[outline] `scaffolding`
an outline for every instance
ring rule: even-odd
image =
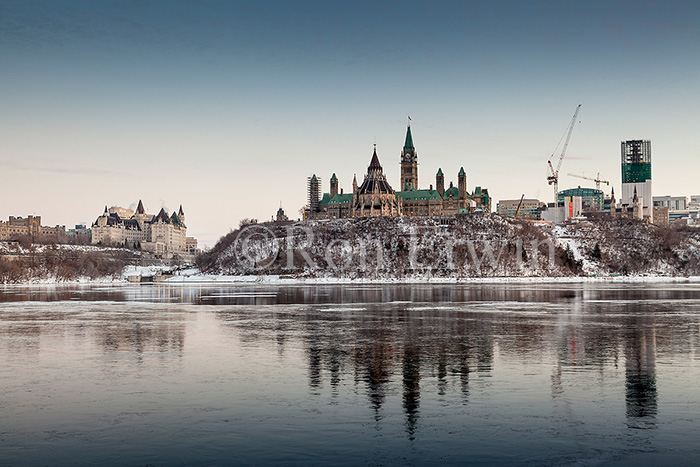
[[[307,178],[308,208],[310,212],[319,212],[320,192],[321,179],[314,174],[313,176]]]
[[[651,180],[651,140],[630,140],[621,142],[622,183],[639,183],[647,180]]]

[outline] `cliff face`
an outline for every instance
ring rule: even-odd
[[[700,231],[665,229],[639,222],[600,220],[566,228],[558,227],[551,229],[493,214],[488,215],[462,215],[437,219],[421,218],[386,218],[255,224],[248,225],[223,237],[213,249],[200,257],[199,265],[203,272],[238,275],[269,274],[303,277],[362,278],[387,279],[421,277],[465,278],[472,277],[553,277],[598,274],[637,274],[700,275]]]
[[[246,226],[223,237],[215,247],[200,258],[199,265],[203,272],[239,275],[260,274],[278,274],[305,277],[372,278],[383,279],[421,277],[555,277],[594,274],[652,274],[683,275],[700,274],[700,232],[669,230],[637,222],[621,221],[597,221],[567,228],[552,229],[492,214],[488,215],[462,215],[437,219],[419,218],[386,218],[255,224]]]
[[[585,273],[607,275],[612,274],[629,275],[636,274],[678,276],[700,275],[700,230],[689,228],[662,228],[638,221],[628,220],[611,220],[603,218],[594,222],[588,222],[572,226],[568,228],[558,227],[554,229],[553,234],[560,245],[571,249],[575,258],[580,259]]]

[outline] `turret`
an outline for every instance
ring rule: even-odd
[[[445,196],[444,195],[445,190],[444,181],[444,175],[440,167],[436,175],[436,188],[441,197]]]
[[[610,204],[611,208],[611,211],[615,211],[614,210],[616,206],[616,202],[614,190],[614,187],[612,187],[611,190],[611,200]]]
[[[466,178],[466,174],[463,168],[462,166],[458,174],[458,195],[459,199],[466,199],[467,187]]]
[[[183,210],[182,205],[180,205],[178,213],[178,217],[179,217],[182,224],[185,225],[185,215]]]
[[[330,197],[332,198],[338,194],[338,180],[335,173],[334,172],[330,180]]]

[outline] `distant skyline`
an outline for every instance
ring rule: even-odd
[[[394,2],[78,1],[0,0],[0,218],[40,214],[45,225],[92,223],[106,205],[128,207],[142,199],[148,212],[184,207],[189,234],[209,247],[247,216],[269,221],[281,204],[291,219],[305,203],[306,176],[320,175],[326,192],[331,174],[336,173],[344,190],[351,190],[353,173],[362,181],[376,141],[379,158],[394,189],[399,189],[399,159],[409,114],[419,161],[419,185],[427,188],[441,167],[449,184],[463,165],[468,175],[468,189],[486,186],[494,199],[533,198],[551,202],[554,193],[546,181],[547,163],[579,103],[583,105],[560,174],[560,189],[595,185],[565,174],[600,175],[620,190],[620,141],[631,139],[651,139],[654,195],[699,195],[700,151],[697,136],[700,119],[700,11],[699,1],[518,1]]]

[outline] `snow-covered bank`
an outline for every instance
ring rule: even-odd
[[[700,275],[700,229],[667,229],[637,221],[602,218],[580,224],[552,228],[528,222],[485,214],[432,218],[393,218],[345,219],[291,223],[269,223],[248,225],[223,237],[215,247],[199,259],[204,273],[216,275],[237,276],[290,276],[312,280],[347,280],[376,282],[415,281],[459,281],[476,279],[488,281],[527,277],[534,281],[547,281],[555,277],[574,277],[576,281],[588,276],[617,277],[683,277]]]
[[[154,281],[170,284],[267,284],[504,283],[651,282],[696,282],[700,274],[700,229],[666,229],[636,221],[602,219],[570,226],[553,228],[493,215],[471,215],[446,218],[380,218],[315,222],[254,224],[229,234],[197,261],[203,270],[152,266],[124,266],[141,261],[119,252],[89,252],[70,254],[54,249],[31,257],[7,260],[0,254],[0,282],[49,284],[56,283],[108,283]]]
[[[541,284],[552,283],[700,283],[700,276],[681,277],[677,276],[584,276],[552,277],[480,277],[468,278],[434,277],[368,278],[316,277],[305,278],[274,275],[249,275],[245,276],[201,274],[194,274],[186,276],[177,276],[167,279],[162,283],[167,285],[220,284],[234,285],[259,284],[282,285],[320,285],[327,284],[331,285],[356,284],[462,284],[485,283],[537,283]]]
[[[174,271],[172,267],[158,266],[128,266],[121,277],[92,279],[85,277],[68,280],[58,279],[54,277],[39,279],[13,284],[6,284],[5,287],[43,286],[50,285],[93,285],[130,286],[134,287],[145,286],[187,286],[198,285],[207,286],[224,285],[228,286],[265,285],[285,286],[311,285],[420,284],[521,284],[628,283],[700,283],[700,276],[629,275],[627,276],[617,275],[549,277],[471,277],[464,278],[426,276],[366,278],[327,277],[296,277],[285,275],[233,275],[200,273],[197,269]],[[151,276],[159,272],[171,272],[175,274],[161,282],[143,284],[129,282],[129,276]]]

